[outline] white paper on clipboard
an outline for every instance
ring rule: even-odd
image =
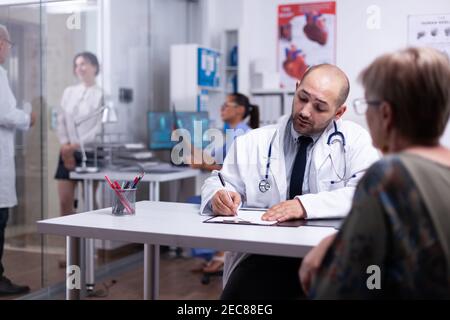
[[[277,224],[277,221],[265,221],[261,219],[262,216],[267,209],[263,210],[251,210],[240,208],[236,216],[218,216],[208,219],[204,222],[213,223],[220,223],[239,224],[262,225],[273,225]]]

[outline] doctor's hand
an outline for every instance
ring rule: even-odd
[[[298,199],[291,199],[293,200],[288,200],[280,203],[272,207],[262,216],[262,220],[283,222],[285,221],[299,219],[306,217],[305,210],[301,203]]]
[[[334,240],[336,235],[336,233],[325,238],[305,256],[299,270],[299,276],[302,287],[306,295],[308,295],[311,285],[316,274],[318,270],[321,265],[326,253]]]
[[[230,191],[220,190],[216,192],[211,201],[212,209],[214,214],[219,215],[233,216],[237,214],[237,210],[241,202],[241,197],[239,193]],[[229,199],[231,195],[231,200]]]

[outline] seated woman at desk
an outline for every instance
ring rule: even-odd
[[[311,298],[326,299],[374,299],[378,298],[429,299],[450,299],[450,203],[448,198],[450,187],[450,151],[439,143],[449,119],[450,109],[450,61],[445,55],[431,48],[411,48],[379,57],[360,74],[365,91],[365,99],[355,100],[355,108],[365,114],[374,145],[387,155],[372,166],[361,180],[355,193],[352,208],[341,230],[336,234],[326,238],[304,258],[299,274],[303,287]]]
[[[61,215],[66,215],[74,212],[74,194],[77,181],[70,179],[69,175],[75,168],[81,164],[80,139],[82,139],[85,145],[94,142],[96,136],[101,130],[101,120],[97,117],[84,122],[76,129],[75,120],[79,119],[94,113],[101,106],[103,94],[101,89],[96,83],[96,77],[99,73],[100,69],[98,60],[96,56],[89,52],[82,52],[75,56],[73,62],[73,72],[80,82],[79,84],[66,88],[63,94],[61,105],[58,115],[58,124],[57,133],[61,146],[58,164],[55,177],[58,181],[58,189]]]
[[[259,107],[251,104],[248,97],[239,93],[234,93],[228,95],[224,103],[221,108],[221,118],[225,125],[225,130],[228,136],[232,134],[232,139],[227,139],[233,141],[238,136],[244,134],[250,130],[259,127]],[[222,168],[223,161],[230,146],[225,143],[222,147],[215,149],[212,155],[214,159],[210,159],[207,161],[192,161],[191,167],[208,171],[219,170]],[[216,252],[210,262],[201,270],[206,273],[214,273],[222,270],[224,262],[224,252]],[[211,158],[207,154],[203,154],[203,159]],[[200,196],[196,196],[196,202],[200,204]],[[248,124],[246,121],[247,117],[249,119]]]

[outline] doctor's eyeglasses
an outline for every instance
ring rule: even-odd
[[[353,101],[353,106],[356,114],[360,115],[364,115],[370,105],[374,106],[378,106],[383,102],[380,100],[367,100],[364,98],[358,98]]]

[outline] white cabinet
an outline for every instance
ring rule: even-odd
[[[176,111],[207,111],[212,122],[212,126],[216,126],[219,121],[220,111],[220,107],[224,100],[224,95],[221,74],[221,53],[217,50],[200,46],[196,44],[182,44],[171,46],[170,85],[170,92],[171,104],[175,105]]]
[[[219,92],[223,92],[222,87],[220,73],[220,53],[216,50],[199,46],[195,44],[172,45],[171,50],[170,81],[170,92],[171,102],[175,105],[177,110],[184,111],[207,111],[208,105],[207,95]]]
[[[239,91],[239,39],[239,30],[226,30],[223,35],[222,44],[222,50],[224,53],[224,72],[223,70],[224,78],[224,84],[226,94],[234,93]]]
[[[252,97],[251,102],[259,106],[260,114],[260,125],[263,126],[275,123],[281,116],[286,114],[290,114],[292,110],[292,104],[294,93],[294,91],[290,91],[282,89],[254,89],[251,93]]]

